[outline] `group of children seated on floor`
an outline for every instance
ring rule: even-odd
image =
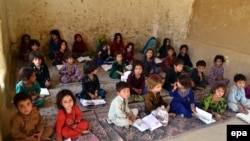
[[[100,83],[98,77],[98,67],[110,59],[115,58],[112,64],[112,67],[109,74],[110,78],[116,79],[120,79],[123,75],[125,71],[125,64],[130,64],[133,66],[130,74],[125,82],[121,81],[116,84],[117,95],[110,104],[107,121],[109,124],[113,123],[118,126],[129,127],[138,117],[139,110],[135,108],[131,110],[128,105],[128,101],[144,101],[145,107],[145,113],[148,114],[160,107],[169,113],[166,115],[173,116],[178,115],[182,117],[190,118],[195,115],[197,106],[211,113],[217,118],[227,118],[223,113],[227,107],[233,111],[247,114],[250,107],[250,100],[245,97],[245,91],[246,77],[242,74],[236,74],[234,77],[235,84],[227,90],[229,80],[223,77],[224,70],[222,65],[225,61],[224,57],[220,55],[215,56],[214,63],[209,72],[208,77],[204,75],[206,62],[202,60],[197,61],[196,68],[192,68],[192,63],[187,53],[188,46],[183,44],[180,48],[180,52],[177,58],[173,47],[171,47],[169,39],[164,39],[163,46],[159,49],[160,57],[163,61],[160,68],[154,61],[155,56],[155,49],[150,47],[145,49],[142,61],[133,59],[133,52],[134,44],[130,43],[124,48],[121,34],[115,34],[115,41],[110,48],[106,41],[100,40],[99,50],[92,61],[86,61],[83,66],[83,76],[74,62],[74,58],[71,53],[61,54],[67,47],[66,41],[60,39],[58,32],[53,30],[51,34],[52,39],[51,44],[51,52],[50,57],[56,59],[52,62],[57,65],[59,58],[63,56],[63,61],[59,62],[64,65],[59,71],[61,82],[68,83],[82,81],[82,91],[74,95],[70,90],[64,89],[57,93],[56,100],[58,111],[56,122],[56,135],[58,141],[69,138],[75,139],[82,134],[89,133],[89,126],[88,122],[82,119],[82,113],[76,103],[76,98],[89,99],[104,99],[106,95],[106,91],[100,87]],[[13,117],[11,121],[11,135],[14,140],[50,140],[49,136],[53,133],[53,128],[44,126],[42,118],[37,109],[41,107],[45,104],[45,99],[40,96],[40,87],[45,88],[51,87],[49,72],[42,53],[37,50],[28,52],[29,67],[22,67],[19,72],[20,80],[16,85],[16,93],[13,102],[18,111]],[[211,93],[204,95],[200,103],[195,102],[194,90],[203,89],[208,85],[212,86]],[[169,92],[169,96],[173,97],[169,105],[165,102],[160,94],[162,87]],[[161,70],[167,73],[164,79],[160,74]],[[77,33],[75,40],[82,41],[82,39]],[[61,49],[55,50],[57,42]],[[77,53],[81,53],[78,49]]]

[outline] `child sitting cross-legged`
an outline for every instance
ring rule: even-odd
[[[124,74],[125,70],[125,63],[123,61],[123,57],[121,52],[116,52],[115,55],[115,60],[112,65],[112,67],[110,71],[110,75],[109,73],[110,78],[116,79],[120,79],[123,74]]]
[[[145,85],[145,76],[143,72],[144,72],[144,66],[142,62],[138,60],[135,60],[133,63],[132,71],[129,75],[127,81],[130,87],[130,91],[131,95],[130,98],[132,101],[130,102],[137,101],[142,101],[144,100],[143,95],[144,95],[146,90]]]
[[[226,109],[227,105],[224,98],[224,94],[226,93],[226,85],[222,83],[216,83],[211,90],[211,94],[208,95],[204,97],[201,101],[201,105],[202,109],[211,113],[217,118],[220,119],[220,118],[224,119],[226,118],[223,114]]]
[[[43,106],[45,103],[45,99],[40,97],[40,91],[41,91],[39,83],[36,80],[36,75],[34,70],[30,67],[22,67],[19,72],[20,81],[16,84],[16,94],[18,94],[22,92],[26,93],[30,95],[31,95],[33,106],[38,107],[38,108]]]
[[[234,80],[235,84],[231,86],[228,92],[227,96],[227,100],[229,109],[230,109],[235,112],[239,112],[243,113],[248,114],[248,110],[250,107],[250,100],[246,98],[245,93],[245,89],[244,89],[246,81],[246,77],[242,74],[237,74],[234,76]]]
[[[130,109],[128,106],[128,99],[130,95],[130,89],[129,85],[125,82],[119,82],[116,84],[116,88],[118,95],[113,100],[110,105],[110,108],[108,114],[108,118],[107,120],[109,124],[114,123],[115,125],[127,128],[133,123],[136,118],[138,113],[138,109],[134,108],[135,109]]]
[[[194,84],[194,88],[195,90],[198,89],[205,89],[205,88],[207,84],[206,77],[204,73],[206,65],[206,62],[203,60],[199,60],[198,62],[197,60],[196,66],[197,68],[192,69],[189,73],[191,77]]]
[[[59,71],[60,76],[61,74],[61,78],[60,78],[62,83],[66,83],[79,82],[81,80],[82,76],[80,71],[75,63],[75,61],[72,55],[73,54],[67,53],[65,56],[66,63],[63,66]]]
[[[48,138],[52,135],[53,131],[53,127],[45,127],[43,121],[43,119],[38,110],[32,108],[32,99],[30,95],[24,92],[15,95],[14,100],[13,99],[14,104],[17,109],[17,113],[12,117],[11,122],[11,134],[12,140],[17,141],[49,141],[52,139]]]
[[[159,107],[166,108],[168,110],[170,109],[167,107],[167,103],[165,102],[160,94],[162,87],[163,81],[160,77],[159,75],[155,74],[153,75],[151,75],[147,80],[147,86],[148,92],[146,93],[144,102],[145,104],[145,111],[148,115],[149,114],[154,110],[155,110]],[[172,116],[176,115],[172,113],[168,115],[170,116]]]
[[[185,74],[181,74],[177,79],[177,81],[174,86],[172,90],[173,91],[169,91],[169,95],[173,97],[173,98],[170,105],[170,111],[175,113],[176,114],[181,116],[182,117],[191,118],[192,116],[192,112],[195,111],[195,107],[196,105],[194,99],[194,93],[191,87],[192,83],[191,77],[187,74],[183,73]]]
[[[106,92],[106,91],[100,88],[100,83],[97,74],[98,69],[98,65],[93,61],[86,61],[83,69],[84,75],[82,79],[82,90],[81,92],[76,94],[76,97],[80,99],[80,98],[87,99],[98,99],[105,98]]]
[[[56,104],[59,110],[58,111],[56,123],[56,129],[57,141],[63,141],[63,139],[76,139],[82,134],[90,133],[89,132],[89,123],[86,121],[82,119],[82,113],[76,103],[76,99],[72,92],[70,90],[64,89],[60,91],[59,91],[56,98]]]
[[[50,79],[50,75],[49,70],[46,64],[45,63],[44,58],[40,51],[32,51],[29,55],[29,66],[33,68],[36,74],[36,79],[38,82],[41,88],[49,88],[51,86]]]
[[[172,90],[174,86],[176,81],[177,81],[177,77],[180,76],[181,73],[183,69],[184,63],[182,59],[179,59],[177,58],[174,63],[174,67],[169,69],[166,71],[165,80],[163,86],[163,88],[167,90],[167,91],[171,91]]]

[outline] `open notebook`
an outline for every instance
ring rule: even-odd
[[[156,57],[154,60],[156,64],[158,64],[162,63],[162,60],[160,58]]]
[[[40,97],[49,96],[50,94],[47,88],[39,88],[41,89],[40,93]]]
[[[81,56],[77,58],[78,62],[90,61],[92,59],[88,56],[84,56],[86,57]]]
[[[112,68],[112,64],[104,64],[102,65],[101,66],[101,67],[104,71],[108,71]]]
[[[241,113],[237,113],[236,116],[237,117],[241,119],[249,124],[250,124],[250,110],[248,110],[248,115]]]
[[[56,65],[56,68],[59,70],[64,66],[62,65]]]
[[[148,129],[151,131],[152,131],[162,126],[161,122],[158,120],[157,120],[155,116],[151,114],[148,115],[144,117],[145,118],[135,120],[133,124],[133,126],[140,130],[142,132]]]
[[[132,71],[128,71],[124,72],[124,73],[121,77],[121,81],[127,82],[127,79],[129,75],[131,72]]]
[[[87,100],[85,99],[80,99],[80,103],[84,106],[97,105],[106,104],[106,101],[103,99]]]
[[[197,113],[196,114],[200,120],[206,124],[210,124],[214,122],[215,122],[217,121],[212,118],[212,114],[205,111],[197,107],[196,106],[196,111]]]

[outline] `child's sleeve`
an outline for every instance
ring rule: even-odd
[[[192,68],[193,66],[193,65],[190,58],[188,54],[187,55],[188,64],[187,65]]]
[[[82,76],[81,75],[81,73],[77,66],[75,64],[75,72],[74,72],[76,77]]]
[[[227,99],[229,103],[230,102],[237,104],[239,103],[235,98],[236,91],[235,90],[233,87],[233,85],[228,92],[227,96],[228,95]]]
[[[176,94],[177,96],[177,91],[178,87],[175,91],[171,90],[167,92],[169,92],[169,96],[174,97]]]
[[[64,115],[63,111],[59,110],[58,113],[56,123],[56,131],[57,139],[62,139],[62,129],[65,122],[65,113]]]
[[[66,65],[63,65],[61,69],[59,70],[59,74],[62,75],[66,75],[67,73]]]
[[[126,65],[123,61],[122,66],[122,70],[124,73],[126,69]]]
[[[44,124],[43,119],[39,112],[38,111],[34,111],[35,115],[36,114],[38,118],[38,124],[34,126],[36,126],[36,131],[40,133],[44,130]]]
[[[86,86],[87,86],[88,81],[85,79],[87,79],[86,76],[84,76],[82,82],[82,92],[85,93],[83,92],[88,92],[88,90]]]
[[[40,87],[39,83],[36,81],[34,85],[35,85],[36,94],[39,95],[40,95],[41,88]]]
[[[82,113],[78,106],[74,106],[76,114],[76,117],[75,122],[78,123],[82,120]]]
[[[165,109],[167,105],[167,103],[163,100],[162,95],[161,97],[159,93],[159,99],[160,103],[159,101],[160,105],[164,105]]]
[[[215,80],[216,78],[214,71],[214,69],[215,68],[211,67],[209,73],[209,78],[212,78],[210,79]]]
[[[145,102],[145,109],[146,113],[150,113],[151,112],[153,108],[153,104],[151,100],[151,98],[149,94],[146,94],[144,102]]]
[[[145,87],[145,76],[141,76],[142,78],[141,84],[140,85],[140,89],[142,89],[142,91]]]
[[[189,96],[190,100],[190,104],[195,104],[194,97],[194,93],[192,89],[190,87],[190,92]]]
[[[22,82],[21,84],[20,82],[16,84],[16,94],[17,94],[23,91],[22,86]]]
[[[128,106],[128,102],[126,100],[127,105],[126,103],[126,113],[129,114],[130,112],[130,108]]]
[[[225,109],[226,111],[227,105],[223,97],[222,100],[221,99],[218,103],[217,109],[216,107],[217,110],[215,111],[221,114],[222,113],[224,113]]]
[[[17,138],[22,139],[24,139],[28,136],[23,132],[21,131],[22,125],[23,124],[25,123],[22,123],[22,119],[19,118],[15,116],[11,119],[11,132],[10,130],[12,138],[17,139]]]
[[[45,80],[51,81],[50,80],[50,75],[49,70],[46,64],[45,66],[44,64],[45,68],[44,66],[45,76]]]
[[[117,117],[120,118],[127,118],[127,113],[125,113],[122,109],[122,107],[123,109],[122,104],[118,103],[114,104],[118,106],[115,107],[115,112]]]
[[[97,89],[97,90],[100,89],[100,83],[97,75],[96,77]]]
[[[210,103],[209,95],[208,95],[202,99],[201,102],[202,109],[206,111],[208,110]]]

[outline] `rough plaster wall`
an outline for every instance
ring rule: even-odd
[[[10,103],[11,102],[11,98],[10,97],[14,95],[13,88],[14,88],[14,84],[13,80],[15,80],[15,75],[13,75],[13,71],[12,70],[16,67],[13,67],[15,63],[13,62],[10,47],[10,40],[9,35],[7,18],[6,5],[5,0],[0,0],[0,114],[0,141],[3,140],[8,140],[2,138],[6,137],[9,133],[10,127],[10,118],[13,114],[13,108]]]
[[[249,43],[250,29],[249,31],[250,23],[250,15],[248,14],[250,9],[250,2],[247,0],[240,0],[234,1],[222,0],[218,1],[214,0],[206,1],[199,1],[194,2],[193,9],[194,7],[192,20],[190,20],[190,28],[187,37],[187,41],[190,47],[191,57],[193,63],[200,59],[204,59],[208,63],[207,68],[207,72],[213,63],[214,55],[221,54],[226,57],[226,63],[224,64],[225,70],[225,76],[231,80],[231,84],[233,84],[233,76],[237,73],[242,73],[246,75],[248,80],[247,83],[250,84],[250,74],[248,68],[250,64],[249,60],[250,60],[249,54],[250,52]]]
[[[185,40],[190,15],[191,15],[193,0],[141,0],[137,1],[133,0],[84,0],[24,0],[12,0],[8,2],[8,13],[11,37],[12,43],[18,45],[20,38],[23,33],[29,33],[34,38],[38,39],[42,44],[43,51],[47,51],[47,45],[49,38],[49,31],[52,29],[59,29],[62,35],[62,37],[68,41],[70,48],[73,41],[73,35],[78,32],[83,34],[85,42],[93,49],[95,46],[95,39],[98,33],[102,33],[106,34],[109,40],[112,40],[115,32],[122,32],[125,43],[130,41],[134,42],[136,48],[141,48],[150,37],[155,35],[158,40],[160,45],[163,38],[168,37],[172,39],[174,46],[178,46]]]

